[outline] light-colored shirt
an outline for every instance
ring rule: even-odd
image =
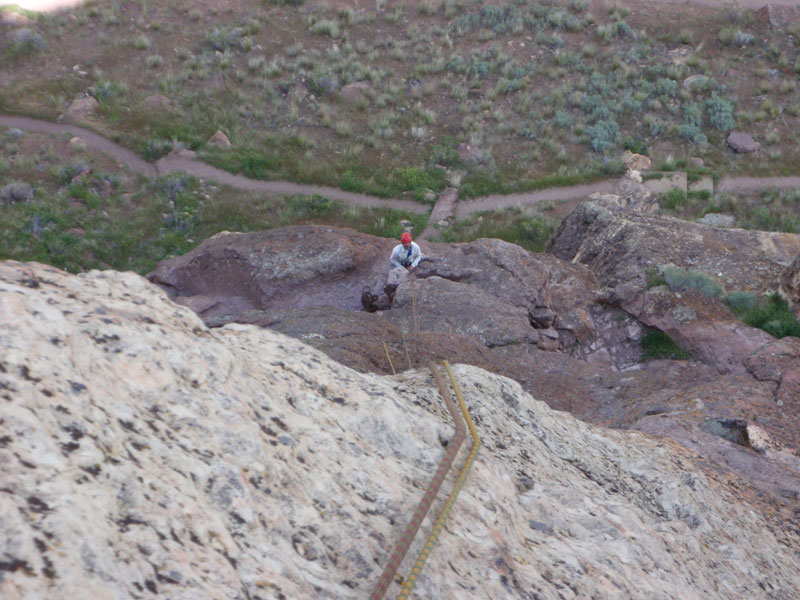
[[[390,263],[392,267],[401,267],[403,261],[410,261],[412,267],[416,268],[422,257],[421,248],[412,240],[410,249],[406,250],[401,243],[393,249],[390,259]]]

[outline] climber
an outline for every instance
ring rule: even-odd
[[[404,267],[410,273],[417,267],[422,257],[421,249],[412,239],[410,232],[404,232],[401,237],[401,244],[398,244],[393,250],[390,257],[390,263],[392,268]]]

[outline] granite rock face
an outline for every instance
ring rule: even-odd
[[[794,234],[715,228],[674,218],[650,215],[628,210],[614,202],[600,199],[583,203],[563,221],[558,231],[548,243],[548,252],[562,259],[587,265],[602,285],[618,289],[618,295],[631,295],[646,289],[647,269],[657,269],[663,265],[672,264],[685,269],[694,269],[719,279],[727,291],[775,291],[785,269],[800,252],[800,236]]]
[[[210,331],[192,311],[171,302],[161,290],[132,273],[92,272],[76,277],[42,265],[0,262],[0,503],[0,594],[3,598],[64,597],[126,598],[153,595],[175,598],[363,598],[369,593],[454,431],[428,372],[412,370],[394,378],[354,372],[297,340],[254,326],[233,324]],[[613,431],[586,424],[536,401],[511,380],[472,367],[454,367],[484,446],[416,589],[423,598],[760,598],[791,599],[800,586],[798,532],[757,501],[746,482],[703,467],[696,454],[640,433]]]

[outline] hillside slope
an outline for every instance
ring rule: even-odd
[[[232,325],[209,331],[195,314],[168,301],[164,293],[135,274],[106,271],[74,276],[41,265],[0,262],[0,459],[0,596],[7,599],[47,597],[143,598],[366,598],[454,432],[428,372],[412,371],[394,378],[353,372],[298,341],[252,326]],[[535,400],[512,381],[469,366],[454,369],[485,445],[418,586],[418,598],[790,598],[799,587],[797,531],[778,528],[767,510],[743,502],[742,482],[703,470],[691,453],[647,435],[594,428]]]

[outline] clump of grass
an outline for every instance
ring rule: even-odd
[[[670,265],[662,267],[660,270],[664,280],[671,290],[676,291],[688,288],[693,288],[710,297],[716,298],[722,295],[723,291],[722,286],[709,276],[702,272],[691,269],[685,269]]]
[[[140,50],[144,50],[149,49],[152,44],[151,40],[147,36],[139,35],[134,39],[133,44],[135,49]]]
[[[667,285],[667,283],[662,273],[657,269],[650,267],[645,269],[646,283],[647,289],[651,289],[658,286]]]
[[[778,339],[789,336],[800,337],[800,324],[789,309],[787,301],[775,292],[766,299],[756,300],[752,294],[746,296],[741,293],[728,295],[725,299],[726,303],[735,315],[749,326],[761,329]]]
[[[657,359],[688,360],[692,358],[690,354],[682,348],[664,332],[657,330],[651,330],[644,335],[641,339],[642,357],[642,361]]]
[[[662,208],[669,210],[678,210],[684,207],[688,198],[687,193],[680,188],[674,187],[667,191],[660,199],[660,204]]]
[[[556,224],[553,220],[525,212],[521,209],[513,209],[508,211],[498,211],[476,215],[458,221],[448,228],[442,231],[439,237],[444,242],[467,242],[482,238],[494,238],[503,240],[520,246],[531,252],[543,252],[547,241],[555,230]]]
[[[341,32],[339,21],[335,19],[322,19],[317,21],[311,26],[311,30],[318,35],[326,35],[332,38],[340,38]]]

